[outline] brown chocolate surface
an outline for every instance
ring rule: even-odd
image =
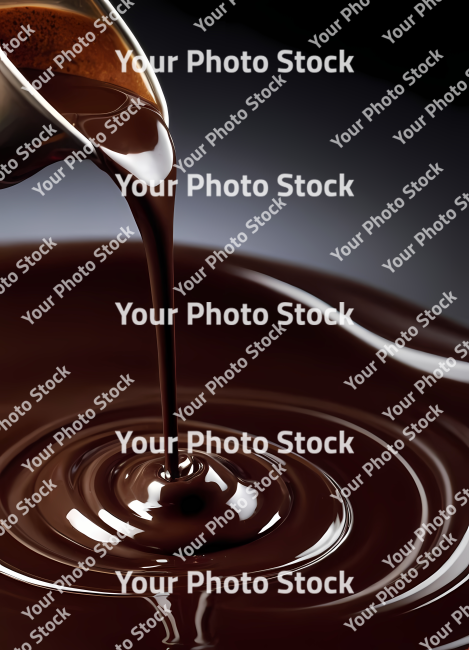
[[[120,62],[114,50],[121,50],[125,54],[128,49],[114,29],[101,20],[99,24],[107,27],[106,31],[102,32],[103,26],[99,29],[92,24],[101,16],[91,17],[51,6],[20,6],[0,9],[0,46],[17,37],[22,25],[30,26],[35,32],[16,49],[7,55],[17,68],[30,68],[41,72],[51,67],[53,71],[99,80],[118,85],[133,91],[151,101],[151,97],[141,75],[133,71],[130,63],[127,73],[122,73]],[[68,50],[89,32],[95,34],[96,40],[83,47],[83,51],[70,61],[65,59],[62,70],[53,60],[63,50]]]
[[[159,462],[154,454],[121,454],[115,429],[149,437],[162,435],[161,409],[154,373],[156,361],[153,326],[122,325],[114,302],[150,309],[151,297],[143,248],[129,242],[95,272],[91,283],[77,288],[33,326],[19,318],[54,285],[92,257],[98,243],[61,245],[36,268],[36,282],[15,286],[2,296],[6,316],[2,320],[2,335],[10,344],[2,355],[6,376],[11,377],[2,394],[2,419],[59,365],[72,374],[2,436],[0,477],[3,517],[16,510],[15,503],[37,490],[42,480],[52,479],[58,488],[0,539],[2,564],[23,576],[54,582],[92,555],[100,571],[90,571],[73,585],[84,594],[57,593],[58,605],[73,613],[68,629],[57,630],[47,641],[50,647],[81,647],[88,634],[82,621],[102,621],[90,643],[92,648],[133,638],[129,631],[152,615],[153,605],[142,597],[122,595],[114,571],[133,570],[144,576],[180,576],[174,595],[168,597],[186,647],[196,647],[194,617],[201,593],[186,594],[186,571],[211,570],[214,575],[264,575],[270,579],[266,595],[212,594],[207,602],[205,635],[221,648],[283,646],[293,633],[299,647],[307,647],[313,634],[320,647],[354,646],[354,632],[342,625],[375,602],[375,594],[414,566],[420,575],[402,593],[432,577],[455,552],[457,545],[423,570],[415,558],[438,546],[445,533],[462,542],[467,527],[468,511],[453,496],[467,486],[464,384],[442,380],[392,424],[380,414],[389,404],[396,404],[423,373],[394,362],[377,374],[368,392],[354,394],[342,384],[342,375],[368,358],[371,348],[339,328],[290,326],[280,339],[222,389],[180,427],[184,454],[184,431],[197,430],[222,436],[245,432],[270,439],[278,459],[277,434],[283,430],[301,431],[305,436],[336,436],[340,428],[353,438],[354,455],[309,454],[281,456],[287,463],[282,485],[267,489],[261,506],[283,504],[282,520],[266,534],[239,539],[242,529],[226,527],[214,545],[183,561],[171,554],[168,541],[185,543],[203,530],[206,520],[226,508],[213,482],[203,510],[190,514],[175,510],[164,515],[173,519],[165,534],[157,507],[152,521],[144,520],[126,506],[131,499],[145,500],[145,473]],[[176,299],[180,404],[189,404],[209,380],[245,354],[246,346],[266,335],[268,327],[186,325],[184,296]],[[406,638],[414,648],[428,633],[428,618],[464,605],[464,587],[428,604],[465,578],[464,553],[454,572],[444,572],[431,587],[382,610],[360,629],[360,643],[391,648]],[[415,319],[415,308],[355,285],[319,274],[238,257],[236,264],[285,281],[333,303],[336,295],[359,306],[355,320],[365,325],[375,307],[384,317],[374,331],[388,337],[399,322],[410,324]],[[221,268],[199,286],[193,300],[211,301],[221,309],[244,304],[266,307],[273,318],[281,296]],[[116,533],[98,515],[101,508],[144,532],[123,541],[103,558],[93,550],[97,542],[74,530],[65,516],[73,507],[109,534]],[[306,577],[353,576],[354,595],[277,594],[276,573],[289,562]],[[6,637],[15,648],[37,625],[19,613],[48,592],[2,575],[0,581],[13,624]],[[297,559],[315,544],[341,512],[340,502],[329,497],[332,481],[344,488],[361,472],[364,484],[349,497],[352,519],[346,519],[345,536],[327,553],[314,558]],[[423,493],[428,505],[428,522],[453,503],[457,512],[395,570],[380,561],[412,540],[423,519]],[[247,484],[266,474],[266,460],[222,453],[213,466],[228,484],[228,474]],[[444,321],[436,331],[426,333],[425,346],[446,357],[465,332]],[[181,247],[176,254],[176,279],[188,277],[209,252]],[[445,412],[411,443],[402,434],[403,427],[422,417],[434,403]],[[61,447],[52,436],[91,407],[98,416]],[[94,403],[95,396],[107,391],[127,372],[134,383],[101,413]],[[361,466],[401,439],[406,448],[368,478]],[[52,442],[55,453],[33,473],[21,466]],[[30,246],[3,249],[1,271],[4,275]],[[158,626],[137,647],[152,648],[166,635]],[[139,465],[142,481],[126,487],[124,476]],[[86,595],[87,590],[115,593],[115,598]],[[201,495],[196,481],[191,494]],[[257,513],[260,531],[263,509]],[[160,570],[158,560],[168,560]]]

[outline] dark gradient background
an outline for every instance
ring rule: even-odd
[[[414,242],[413,235],[452,207],[455,197],[469,190],[467,174],[468,93],[428,122],[426,127],[404,146],[391,137],[414,122],[433,98],[441,98],[451,85],[464,77],[469,64],[465,2],[444,0],[420,19],[410,3],[385,3],[374,0],[348,23],[339,15],[346,2],[237,2],[236,8],[226,1],[227,15],[204,33],[192,23],[216,9],[216,2],[170,2],[137,0],[124,18],[148,55],[179,55],[174,72],[158,75],[169,106],[170,125],[179,158],[183,159],[203,143],[209,153],[189,171],[221,179],[267,179],[270,193],[265,197],[206,197],[203,191],[187,197],[187,177],[180,172],[175,223],[175,241],[220,248],[245,228],[246,221],[266,209],[279,190],[276,180],[279,173],[301,174],[305,179],[354,178],[354,198],[286,198],[287,207],[242,246],[241,252],[322,269],[357,280],[430,308],[446,290],[459,297],[447,316],[469,325],[469,305],[466,298],[467,241],[469,230],[465,211],[422,249]],[[55,165],[22,184],[0,193],[0,243],[38,240],[51,236],[57,241],[113,238],[120,227],[134,223],[126,203],[112,181],[87,161],[60,184],[43,198],[29,188],[46,178],[60,165]],[[277,52],[283,49],[301,50],[304,54],[335,55],[341,49],[354,56],[355,74],[284,74],[287,83],[254,113],[244,105],[247,97],[267,86],[278,67]],[[203,67],[188,75],[186,61],[188,49],[212,50],[216,55],[266,55],[270,63],[267,73],[206,74]],[[430,163],[438,163],[445,171],[371,237],[365,234],[360,224],[383,211],[387,202],[403,196],[402,187],[424,174]],[[406,93],[370,124],[360,113],[401,81],[404,72],[424,61],[431,49],[439,51],[445,58],[411,89],[404,81]],[[213,149],[204,137],[243,107],[248,109],[248,118]],[[380,265],[396,255],[413,242],[418,253],[393,275]],[[342,150],[328,140],[343,132],[361,116],[366,128]],[[339,18],[344,29],[319,50],[307,41]],[[380,37],[413,13],[417,24],[394,45]],[[365,243],[342,262],[329,254],[361,231]]]

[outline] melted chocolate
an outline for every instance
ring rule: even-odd
[[[40,6],[14,6],[1,8],[0,35],[0,46],[9,43],[11,39],[16,37],[22,25],[31,27],[35,32],[17,48],[7,54],[17,68],[33,68],[36,72],[33,78],[37,78],[39,73],[51,68],[54,73],[65,73],[119,85],[132,91],[151,101],[152,97],[145,83],[143,76],[133,71],[132,65],[128,65],[128,72],[123,73],[115,50],[127,51],[127,46],[114,29],[101,20],[99,29],[93,26],[95,19],[100,19],[101,13],[96,12],[93,18],[77,13],[50,6],[46,7]],[[81,53],[70,60],[64,58],[61,69],[53,59],[63,50],[68,50],[89,32],[96,35],[95,41],[83,46]],[[104,26],[107,30],[102,32]]]
[[[258,648],[261,643],[280,649],[294,632],[297,643],[306,644],[313,633],[318,642],[338,647],[356,642],[392,648],[405,637],[413,647],[428,635],[429,616],[439,620],[465,602],[460,590],[446,593],[466,576],[464,553],[454,573],[436,574],[455,551],[437,557],[426,571],[416,564],[416,557],[437,547],[445,533],[462,543],[469,517],[463,505],[436,534],[427,536],[396,570],[380,561],[416,538],[412,532],[454,502],[454,494],[467,486],[467,435],[464,423],[464,383],[442,380],[393,423],[379,414],[390,404],[397,403],[423,373],[396,363],[377,373],[366,392],[354,392],[341,384],[343,370],[360,367],[372,349],[341,329],[292,327],[260,358],[252,361],[232,385],[219,390],[181,429],[182,446],[186,430],[210,431],[222,437],[246,431],[272,440],[271,453],[287,462],[283,482],[266,490],[262,507],[281,508],[282,522],[261,535],[263,510],[259,510],[249,537],[235,539],[241,531],[229,525],[213,538],[221,545],[205,548],[185,561],[172,554],[174,547],[198,537],[209,517],[222,515],[237,482],[247,484],[267,474],[268,458],[254,462],[250,456],[222,454],[213,458],[213,467],[228,486],[226,500],[215,482],[203,484],[210,492],[205,513],[173,508],[159,518],[161,508],[147,510],[154,519],[145,520],[127,506],[134,500],[144,501],[163,458],[155,454],[122,454],[115,430],[151,438],[162,434],[161,406],[155,391],[152,366],[153,326],[121,326],[115,301],[148,308],[152,304],[143,247],[129,242],[93,276],[93,285],[77,287],[73,299],[75,319],[67,303],[59,304],[32,327],[19,316],[39,302],[45,290],[89,258],[98,243],[61,245],[35,269],[35,280],[4,293],[4,335],[11,344],[2,355],[6,372],[17,379],[3,390],[2,418],[60,363],[73,374],[2,436],[0,476],[3,519],[20,500],[36,491],[43,480],[52,479],[59,488],[0,539],[2,566],[16,571],[23,581],[33,578],[54,582],[92,555],[99,571],[90,571],[73,585],[83,594],[57,594],[58,605],[74,612],[75,637],[50,637],[51,647],[60,647],[66,638],[73,650],[84,643],[83,621],[97,610],[109,634],[92,638],[91,647],[132,638],[129,629],[151,616],[152,604],[140,598],[122,595],[114,571],[134,570],[138,576],[179,576],[174,595],[170,597],[178,629],[188,647],[195,647],[194,619],[201,594],[187,595],[186,571],[211,570],[213,575],[265,575],[271,581],[267,595],[213,594],[206,604],[211,613],[203,635],[222,648]],[[184,317],[177,321],[180,356],[179,387],[181,403],[188,403],[203,390],[203,384],[245,353],[245,347],[266,333],[266,328],[187,326]],[[402,323],[412,323],[417,309],[358,286],[319,274],[248,259],[238,259],[239,266],[283,280],[334,304],[337,295],[360,308],[356,321],[368,328],[377,310],[383,315],[374,331],[388,339]],[[246,303],[265,307],[273,315],[280,296],[258,284],[221,269],[198,286],[197,301],[210,300],[221,309]],[[278,431],[289,430],[322,437],[337,435],[340,428],[353,437],[354,455],[280,455],[275,445]],[[381,611],[356,633],[342,625],[374,602],[374,595],[416,565],[420,576],[408,589],[434,577],[436,583]],[[284,570],[300,570],[306,577],[353,576],[354,595],[277,593],[276,573],[291,562]],[[77,531],[65,517],[73,508],[110,534],[117,532],[98,516],[102,509],[143,532],[124,540],[102,558],[93,549],[98,542]],[[95,396],[112,387],[123,372],[136,382],[74,438],[57,445],[52,436],[92,405]],[[12,618],[30,632],[20,612],[43,596],[45,590],[1,576]],[[443,320],[430,332],[422,331],[421,345],[445,357],[468,333]],[[402,435],[402,428],[422,417],[434,403],[445,412],[411,443]],[[209,251],[177,249],[177,278],[184,278],[200,266]],[[361,467],[397,440],[407,442],[403,451],[368,478]],[[337,486],[346,487],[361,472],[364,484],[342,505],[330,496]],[[4,275],[30,246],[3,249],[1,271]],[[52,442],[55,454],[32,473],[22,467]],[[333,523],[338,521],[338,539],[316,556],[312,551]],[[165,635],[162,627],[140,643],[149,648]],[[22,639],[14,625],[7,638],[15,648]],[[114,593],[116,598],[90,599],[89,591]],[[176,304],[184,316],[185,301],[178,297]],[[25,369],[19,360],[17,350],[29,361]],[[203,462],[205,453],[194,454]]]
[[[175,180],[175,156],[171,138],[159,112],[155,105],[130,92],[110,84],[70,75],[58,74],[40,90],[44,98],[88,137],[94,138],[101,133],[106,134],[106,142],[98,150],[98,158],[93,160],[118,184],[115,174],[120,173],[124,179],[130,173],[134,180],[141,180],[156,187],[155,192],[170,193],[168,181]],[[136,198],[129,187],[128,200],[145,245],[154,305],[157,310],[162,309],[166,315],[173,306],[173,237],[174,191],[172,196],[152,197],[149,189],[145,197]],[[156,326],[161,394],[163,407],[164,435],[175,439],[173,446],[166,445],[166,466],[171,479],[178,477],[177,420],[171,415],[177,410],[175,345],[174,328],[165,317],[165,324]],[[127,113],[127,122],[121,121],[119,116],[129,108],[137,115]],[[28,68],[22,72],[29,80],[33,80],[36,75]],[[105,126],[115,116],[118,121],[113,123],[114,132]]]
[[[173,308],[173,197],[127,197],[145,245],[127,243],[83,284],[31,326],[19,317],[42,301],[44,293],[90,258],[97,244],[62,244],[34,270],[34,282],[25,277],[1,297],[5,347],[2,360],[9,381],[3,390],[0,418],[4,418],[59,364],[72,374],[2,434],[0,445],[1,519],[18,512],[16,505],[51,480],[56,488],[0,537],[0,590],[12,624],[2,636],[14,647],[21,647],[32,629],[49,619],[47,608],[33,623],[20,614],[52,588],[58,605],[70,611],[73,618],[47,638],[48,648],[112,647],[132,638],[130,629],[151,617],[157,604],[171,604],[171,616],[142,638],[138,648],[154,648],[156,640],[187,647],[280,648],[293,642],[302,647],[415,647],[434,632],[429,620],[445,623],[454,609],[467,604],[457,586],[468,574],[463,541],[469,516],[463,505],[432,535],[425,536],[395,569],[381,561],[404,546],[423,522],[430,521],[467,485],[464,382],[442,379],[392,422],[380,414],[387,406],[397,404],[424,372],[392,360],[356,392],[342,382],[368,363],[375,349],[340,327],[291,326],[273,345],[245,368],[230,385],[219,389],[179,428],[180,451],[122,454],[115,431],[132,431],[143,439],[177,436],[174,327],[157,325],[160,396],[155,392],[155,358],[152,325],[122,327],[114,302],[149,308],[152,297],[154,308]],[[94,161],[114,179],[116,173],[158,185],[175,179],[173,144],[156,105],[136,95],[125,79],[125,89],[108,83],[91,68],[82,76],[57,74],[42,90],[44,97],[91,139],[105,130],[104,123],[138,100],[143,107],[100,148]],[[232,265],[219,268],[193,290],[199,302],[211,301],[218,307],[265,306],[275,323],[276,306],[293,285],[335,306],[341,301],[355,307],[356,322],[373,333],[392,340],[415,320],[416,308],[346,281],[265,262],[233,257]],[[179,403],[190,404],[213,375],[219,375],[270,327],[186,325],[184,297],[178,295]],[[187,571],[211,571],[214,576],[262,576],[270,582],[266,594],[187,594]],[[268,451],[259,454],[186,452],[186,433],[194,430],[239,438],[244,431],[270,440]],[[353,438],[354,454],[279,454],[277,435],[282,429],[325,439],[343,430]],[[305,577],[353,576],[353,593],[278,594],[280,570],[301,571]],[[447,357],[468,332],[441,319],[417,337],[419,350]],[[122,373],[134,382],[82,430],[59,443],[53,436],[94,405],[94,398],[115,385]],[[389,602],[355,632],[342,625],[376,602],[375,594],[417,565],[418,577],[402,591],[403,599]],[[122,595],[115,570],[145,577],[178,577],[173,595]],[[190,555],[174,555],[206,531],[206,522],[222,515],[241,494],[248,502],[249,517],[236,515]],[[189,277],[208,253],[181,247],[176,256],[177,278]],[[435,403],[445,412],[412,442],[401,433],[403,428],[422,417]],[[52,584],[91,556],[96,564],[60,594]],[[422,569],[416,557],[437,547],[444,535],[453,535],[458,544]],[[405,447],[368,478],[361,468],[399,440]],[[0,275],[7,275],[29,247],[4,248],[0,260]],[[281,465],[281,475],[251,503],[246,491]],[[103,543],[127,523],[133,532],[103,553]],[[45,151],[38,166],[67,155],[67,143]],[[42,59],[31,57],[22,60],[25,75],[33,79]],[[345,486],[352,486],[349,499],[330,498]],[[451,568],[445,564],[457,548],[462,552]],[[44,25],[53,14],[35,8]],[[36,458],[33,472],[23,467]]]

